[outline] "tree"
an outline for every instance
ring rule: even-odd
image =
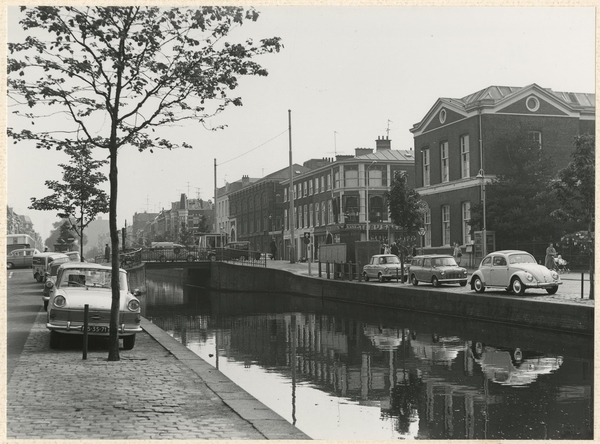
[[[522,128],[516,134],[499,139],[490,149],[490,164],[494,165],[496,176],[486,187],[486,230],[495,231],[497,244],[502,248],[514,248],[515,242],[537,240],[549,241],[560,237],[564,228],[560,226],[548,215],[557,208],[557,203],[551,196],[551,185],[554,174],[553,159],[546,155],[538,142],[531,138],[526,128]],[[470,226],[482,228],[483,208],[482,203],[472,206]]]
[[[54,251],[54,246],[58,244],[66,244],[70,243],[69,239],[74,238],[75,234],[72,230],[72,222],[66,219],[62,219],[52,224],[54,229],[50,232],[50,236],[45,240],[44,244],[50,251]],[[83,243],[83,240],[80,241]]]
[[[100,214],[108,212],[109,208],[108,195],[96,186],[106,181],[106,177],[98,169],[109,162],[105,160],[93,160],[91,150],[86,146],[68,146],[64,150],[72,159],[69,164],[58,164],[63,170],[63,182],[51,180],[45,181],[46,186],[54,193],[41,199],[31,198],[32,205],[28,208],[45,211],[58,211],[57,216],[70,221],[72,217],[77,222],[71,226],[80,239],[80,254],[83,259],[83,236],[85,228]]]
[[[230,31],[248,21],[256,21],[260,15],[252,8],[232,7],[166,8],[133,6],[129,7],[49,7],[21,8],[24,17],[19,23],[29,34],[24,42],[9,43],[8,75],[9,97],[15,100],[15,104],[31,108],[27,113],[17,107],[17,115],[32,119],[43,116],[39,108],[51,107],[53,111],[61,112],[71,124],[57,131],[24,129],[19,131],[9,128],[8,133],[15,141],[34,140],[38,148],[59,149],[83,143],[108,151],[110,164],[110,201],[109,222],[112,251],[118,251],[117,208],[118,175],[117,154],[121,147],[134,147],[141,151],[156,148],[173,149],[192,145],[154,135],[157,128],[189,120],[202,123],[230,105],[242,106],[241,98],[228,96],[238,85],[238,77],[245,75],[267,76],[267,71],[252,59],[258,55],[277,52],[282,48],[278,37],[264,39],[256,43],[249,38],[241,43],[225,41]],[[118,254],[112,257],[112,296],[108,361],[119,360],[117,321],[119,310]]]
[[[574,137],[574,150],[571,155],[572,161],[558,173],[557,180],[553,182],[552,187],[560,207],[551,214],[559,220],[575,222],[584,224],[587,229],[588,250],[590,255],[590,299],[594,299],[594,234],[595,212],[595,135],[586,134]]]
[[[406,174],[402,173],[396,173],[393,179],[390,187],[390,191],[386,192],[385,196],[387,200],[392,223],[400,227],[401,235],[401,244],[399,244],[401,264],[401,275],[404,276],[404,254],[408,247],[408,240],[414,240],[416,234],[418,230],[422,225],[422,202],[418,193],[413,189],[408,187]]]

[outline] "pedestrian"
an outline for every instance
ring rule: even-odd
[[[453,255],[455,260],[458,265],[460,265],[461,260],[462,256],[462,252],[461,248],[457,242],[454,243]]]
[[[399,250],[397,245],[396,242],[393,242],[391,248],[391,254],[398,256],[399,256]]]
[[[48,252],[49,250],[50,249],[46,246],[44,249],[44,252]]]
[[[390,246],[387,244],[385,244],[384,247],[384,254],[390,254]]]
[[[110,262],[111,250],[108,244],[105,244],[105,246],[104,257],[106,262]]]
[[[277,248],[275,238],[272,238],[271,242],[270,242],[271,260],[276,260]]]
[[[555,268],[555,264],[554,259],[555,258],[557,254],[556,250],[555,250],[552,242],[551,242],[546,250],[545,261],[545,266],[550,270],[554,269]]]

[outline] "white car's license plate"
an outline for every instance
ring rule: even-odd
[[[97,333],[107,333],[109,332],[109,328],[105,326],[88,326],[88,332]]]

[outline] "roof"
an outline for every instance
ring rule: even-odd
[[[97,263],[89,262],[68,262],[61,265],[62,269],[81,268],[85,268],[97,270],[112,270],[113,267]],[[119,270],[125,272],[125,270],[121,269]]]
[[[347,161],[351,161],[355,160],[362,161],[366,160],[385,161],[401,161],[414,162],[414,154],[412,150],[399,150],[385,149],[381,149],[375,152],[347,159]]]

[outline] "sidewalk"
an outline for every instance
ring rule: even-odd
[[[7,386],[7,405],[6,438],[11,439],[242,439],[311,439],[249,395],[218,371],[150,322],[144,320],[142,325],[145,331],[137,336],[136,346],[130,351],[120,350],[121,361],[107,362],[108,351],[106,341],[90,342],[87,360],[82,360],[81,342],[75,339],[59,350],[49,349],[49,334],[45,326],[45,312],[39,312],[13,375]]]

